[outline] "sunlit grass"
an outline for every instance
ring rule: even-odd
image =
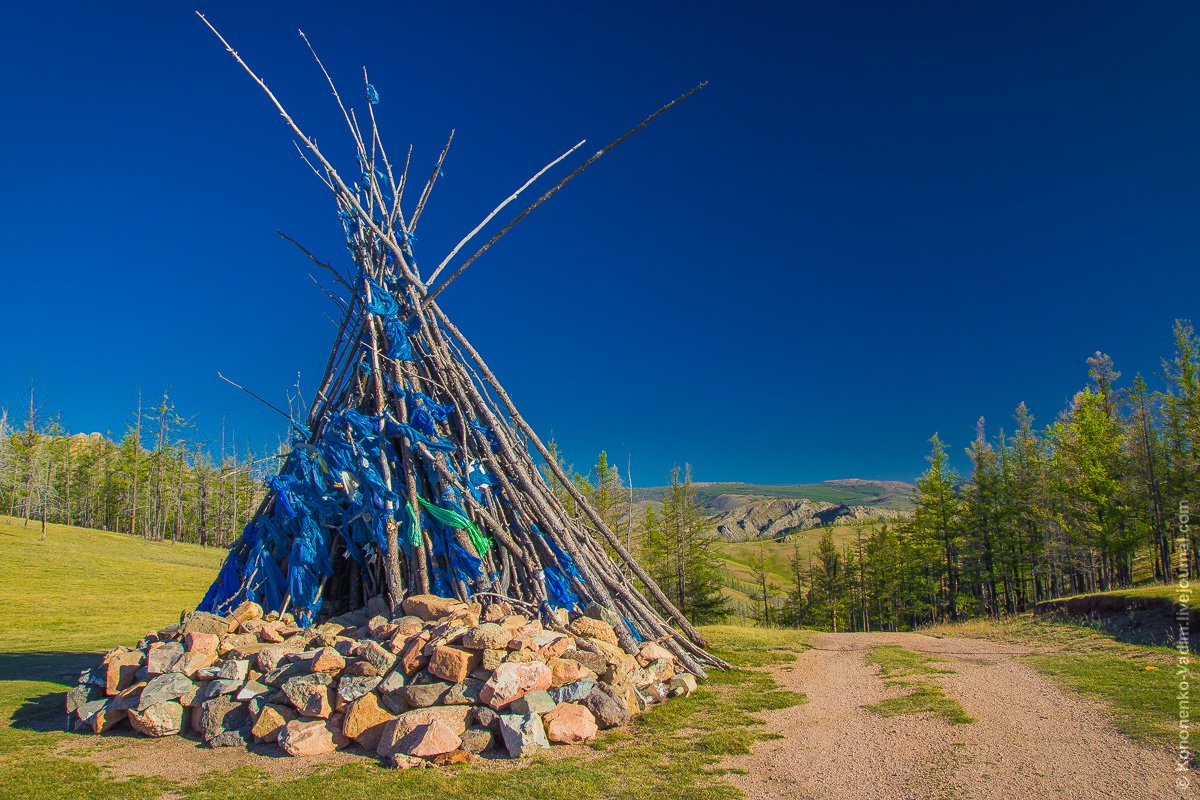
[[[943,674],[953,674],[953,670],[942,668],[935,665],[946,661],[933,655],[917,652],[899,646],[887,645],[873,648],[866,658],[867,663],[880,666],[880,675],[889,686],[903,687],[912,691],[864,707],[886,717],[904,714],[931,714],[954,724],[968,724],[974,721],[965,711],[960,703],[947,695],[940,685],[920,678]]]
[[[73,652],[106,649],[118,643],[132,643],[150,630],[178,620],[181,610],[194,608],[213,579],[226,551],[194,545],[147,541],[141,537],[48,524],[46,542],[41,541],[39,527],[32,523],[26,529],[20,520],[0,516],[0,648],[0,652]]]
[[[411,797],[573,800],[612,798],[628,800],[735,800],[740,792],[721,779],[720,761],[728,756],[748,753],[755,741],[768,737],[754,713],[804,703],[803,695],[780,689],[768,672],[756,669],[715,671],[696,694],[656,706],[627,728],[606,733],[579,755],[563,756],[558,752],[521,762],[406,771],[389,770],[370,759],[338,768],[320,768],[282,779],[248,764],[230,772],[202,772],[186,785],[150,775],[118,780],[73,747],[71,757],[56,751],[64,741],[80,742],[76,735],[54,730],[63,720],[63,694],[80,668],[96,663],[96,651],[135,641],[149,630],[177,619],[181,609],[195,607],[214,575],[224,553],[191,545],[154,544],[132,537],[51,525],[46,543],[39,543],[39,531],[0,519],[0,704],[0,800],[45,800],[63,798],[139,800],[164,797],[197,800],[251,797],[255,800],[375,800],[381,797]],[[715,649],[737,665],[756,667],[790,662],[806,645],[808,632],[714,626],[703,629]],[[204,752],[198,747],[196,763],[203,769]]]

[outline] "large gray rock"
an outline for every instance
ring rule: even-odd
[[[201,703],[196,710],[196,728],[203,741],[213,747],[232,746],[243,746],[247,743],[253,721],[245,705],[237,702],[226,694]]]
[[[71,689],[67,694],[66,699],[66,710],[68,714],[74,714],[80,707],[89,702],[101,699],[106,696],[102,686],[87,684],[80,684]]]
[[[448,705],[476,705],[481,702],[480,697],[485,681],[469,678],[463,682],[453,685],[447,692],[441,702]]]
[[[603,691],[600,687],[595,687],[580,703],[591,711],[599,728],[606,729],[627,724],[630,718],[628,710],[608,693]]]
[[[472,709],[472,717],[474,722],[474,726],[485,728],[494,731],[498,730],[499,722],[499,713],[487,706],[477,706]]]
[[[393,713],[399,714],[410,710],[404,692],[409,680],[402,670],[396,669],[386,675],[375,689],[381,700],[381,704]]]
[[[560,687],[552,688],[549,692],[550,697],[557,703],[576,703],[580,702],[591,693],[595,686],[594,680],[581,680]]]
[[[196,697],[195,703],[202,703],[219,696],[232,694],[238,691],[242,685],[241,681],[222,679],[217,679],[209,682],[201,688]]]
[[[331,686],[334,679],[330,673],[312,673],[288,679],[281,688],[288,701],[302,714],[309,717],[328,718],[333,712],[332,704],[333,696]]]
[[[223,662],[216,676],[217,678],[241,681],[245,681],[247,676],[250,664],[249,660],[241,659],[231,659]]]
[[[409,707],[416,709],[430,707],[440,703],[452,687],[450,683],[442,682],[421,684],[413,684],[405,687],[400,692]]]
[[[141,711],[151,706],[181,698],[196,688],[196,684],[184,674],[176,672],[169,672],[152,678],[143,689],[136,710]]]
[[[369,663],[374,669],[378,675],[384,675],[395,665],[397,657],[378,642],[367,640],[359,643],[352,651],[352,655]]]
[[[183,730],[184,708],[180,703],[173,701],[165,701],[129,713],[129,720],[131,725],[137,732],[147,736],[156,738],[179,734]]]
[[[227,632],[231,622],[228,618],[206,612],[195,611],[186,615],[181,623],[180,632],[183,635],[194,632],[216,634],[220,635]]]
[[[518,758],[536,753],[550,746],[541,718],[535,714],[499,714],[500,733],[509,757]]]
[[[401,669],[395,669],[387,674],[378,684],[377,689],[380,693],[388,693],[395,692],[401,689],[410,682],[408,677]]]
[[[76,708],[76,713],[79,723],[76,729],[86,729],[91,728],[93,719],[99,714],[105,711],[109,704],[108,696],[103,694],[99,697],[81,704]]]
[[[348,704],[364,696],[379,686],[383,679],[379,677],[367,676],[350,676],[339,679],[337,690],[338,700],[343,704]]]
[[[557,703],[546,690],[539,690],[528,694],[512,702],[505,710],[510,713],[519,715],[530,714],[540,715],[550,712],[556,707]]]
[[[163,643],[156,643],[151,646],[148,652],[145,668],[148,676],[154,676],[169,672],[184,654],[183,644],[176,642],[165,642]]]
[[[289,680],[293,678],[309,674],[303,662],[290,662],[276,667],[270,670],[258,680],[267,685],[275,687],[280,687]]]
[[[81,671],[79,679],[79,683],[104,688],[106,685],[106,679],[107,671],[105,667],[101,667]]]
[[[272,688],[267,686],[256,680],[249,680],[236,693],[235,698],[241,702],[246,702],[256,698],[264,697],[273,692]]]
[[[462,749],[469,753],[478,754],[483,752],[489,749],[493,746],[495,738],[493,733],[490,729],[481,727],[470,728],[461,735]]]
[[[622,626],[622,620],[615,612],[597,603],[592,603],[583,611],[584,615],[593,619],[603,621],[613,628],[616,629]]]

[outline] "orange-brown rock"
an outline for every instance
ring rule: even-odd
[[[531,692],[550,688],[552,677],[551,669],[541,662],[521,663],[505,662],[499,666],[485,684],[481,693],[481,700],[492,708],[498,710],[503,708],[513,701]]]
[[[577,744],[594,739],[599,729],[594,716],[588,708],[570,703],[560,703],[551,711],[543,716],[547,737],[552,742],[567,744]]]
[[[465,681],[471,671],[481,663],[480,653],[449,646],[439,646],[434,652],[430,658],[427,669],[433,675],[455,684]]]
[[[379,697],[374,692],[369,692],[349,705],[343,723],[342,732],[346,737],[354,740],[368,750],[375,750],[384,732],[386,725],[397,717],[381,705]]]

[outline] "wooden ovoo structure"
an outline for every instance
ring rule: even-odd
[[[388,157],[373,114],[380,97],[364,71],[365,119],[346,106],[325,71],[356,148],[357,168],[353,176],[341,174],[222,35],[199,15],[278,109],[308,164],[333,195],[355,271],[348,276],[301,248],[314,262],[336,276],[341,323],[307,420],[292,420],[294,442],[257,513],[232,550],[199,609],[223,613],[249,598],[271,611],[291,611],[301,624],[312,624],[320,615],[360,608],[380,594],[394,610],[407,595],[431,593],[447,597],[513,600],[551,622],[555,608],[601,616],[614,625],[623,648],[632,652],[639,640],[662,640],[687,668],[702,676],[705,667],[724,663],[703,650],[704,641],[572,483],[477,351],[439,307],[436,297],[507,231],[589,165],[704,84],[681,96],[593,155],[522,210],[466,258],[464,250],[498,215],[550,170],[576,153],[583,141],[547,165],[491,212],[428,273],[417,270],[412,235],[441,173],[449,142],[419,192],[409,187],[411,147],[402,169]],[[583,516],[569,515],[532,456],[530,447]],[[405,191],[416,200],[405,209]]]

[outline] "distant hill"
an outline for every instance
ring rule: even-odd
[[[732,542],[765,539],[775,539],[811,529],[836,525],[865,525],[877,522],[892,522],[906,515],[906,511],[878,506],[848,505],[802,499],[789,499],[772,497],[750,498],[727,511],[715,515],[709,519],[709,527],[721,539]]]
[[[774,498],[790,500],[803,500],[849,507],[863,506],[900,511],[912,510],[911,494],[914,488],[911,484],[895,481],[876,481],[851,478],[807,484],[771,485],[725,482],[696,483],[698,499],[707,513],[715,515],[731,511],[757,498]],[[648,487],[634,490],[635,501],[661,502],[667,487]]]

